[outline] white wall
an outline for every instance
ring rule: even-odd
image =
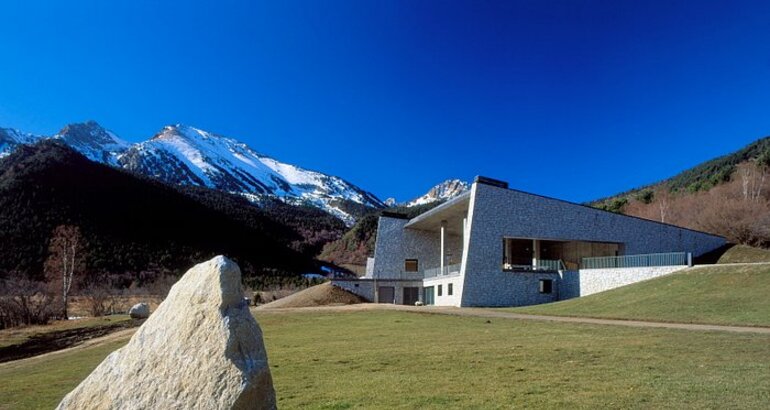
[[[423,279],[423,287],[434,286],[434,298],[436,306],[455,306],[459,307],[461,302],[462,286],[463,281],[461,275],[456,275],[452,276],[446,276]],[[453,284],[453,294],[448,296],[448,284]],[[438,296],[438,286],[442,285],[442,296]],[[420,299],[423,302],[423,295],[421,292]]]

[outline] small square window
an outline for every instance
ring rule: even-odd
[[[539,292],[542,294],[552,294],[553,280],[549,279],[541,279],[539,282]]]
[[[453,295],[453,284],[451,283],[450,282],[447,286],[447,295]]]
[[[437,296],[442,296],[442,285],[438,285],[437,290]]]
[[[353,287],[358,288],[359,286],[359,284],[357,283],[353,285],[355,286]]]
[[[405,260],[404,271],[407,272],[418,272],[418,260],[416,259],[407,259]]]

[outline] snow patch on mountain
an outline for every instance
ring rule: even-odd
[[[0,159],[10,154],[18,145],[25,144],[31,144],[43,138],[42,136],[26,133],[10,128],[0,128]]]
[[[52,137],[65,143],[93,161],[104,163],[111,165],[117,165],[117,157],[128,148],[130,144],[124,141],[108,130],[102,127],[94,121],[88,121],[84,123],[69,124]]]
[[[455,197],[469,190],[470,186],[467,182],[462,181],[458,179],[449,179],[433,187],[425,194],[406,203],[405,206],[409,207],[414,206],[422,205],[439,201],[444,201]]]

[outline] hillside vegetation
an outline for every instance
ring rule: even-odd
[[[367,311],[351,313],[317,312],[272,312],[265,310],[256,314],[263,332],[279,408],[286,409],[458,409],[526,407],[530,408],[766,408],[767,388],[770,384],[770,344],[767,336],[724,333],[618,327],[435,315],[388,311]],[[0,365],[0,408],[51,409],[113,349],[126,341],[64,352],[48,358]]]
[[[733,153],[708,161],[661,182],[596,201],[591,205],[610,211],[673,224],[720,235],[732,242],[758,247],[770,247],[770,136],[759,140]]]
[[[511,309],[516,312],[549,315],[641,320],[731,325],[770,326],[770,276],[770,264],[758,265],[717,265],[696,267],[662,277],[587,296],[553,303]]]

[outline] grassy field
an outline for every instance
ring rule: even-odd
[[[21,344],[27,341],[31,338],[40,336],[47,333],[69,330],[103,326],[109,325],[126,321],[130,319],[128,315],[113,315],[104,317],[76,319],[78,320],[55,321],[47,325],[26,326],[0,330],[0,348],[8,346]]]
[[[59,401],[96,367],[110,352],[123,345],[126,340],[122,340],[98,346],[74,350],[51,356],[29,359],[19,362],[11,362],[0,365],[0,409],[53,409]]]
[[[262,311],[256,315],[263,328],[280,408],[346,409],[351,408],[463,408],[559,407],[726,408],[761,408],[770,401],[770,342],[768,336],[553,323],[446,316],[389,311],[363,311],[351,313],[277,313]],[[0,408],[51,408],[111,350],[119,345],[115,343],[48,360],[0,367]]]
[[[518,313],[607,318],[732,325],[770,326],[770,269],[770,265],[716,266],[695,268],[655,279],[580,298],[542,305],[505,309]]]

